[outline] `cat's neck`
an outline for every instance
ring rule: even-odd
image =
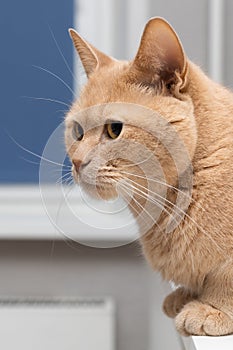
[[[193,101],[197,117],[200,110],[204,112],[205,110],[209,114],[210,111],[216,112],[216,105],[224,110],[226,105],[233,105],[233,94],[228,90],[219,84],[211,80],[198,66],[191,62],[189,62],[188,84],[187,89],[188,94],[190,95]]]
[[[206,157],[212,152],[213,145],[219,142],[220,139],[226,138],[226,133],[229,128],[233,131],[233,125],[231,116],[233,116],[233,94],[221,85],[214,82],[204,74],[204,72],[197,66],[191,62],[189,64],[189,72],[187,90],[188,95],[190,96],[193,102],[198,138],[197,144],[196,159]],[[222,126],[220,131],[219,125]]]

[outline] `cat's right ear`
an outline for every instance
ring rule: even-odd
[[[69,33],[75,47],[79,55],[84,68],[87,75],[89,78],[89,75],[99,68],[103,66],[108,65],[112,63],[113,59],[103,53],[95,48],[81,37],[74,29],[69,29]]]

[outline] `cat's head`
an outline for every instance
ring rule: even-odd
[[[187,92],[189,64],[177,35],[168,23],[160,18],[153,18],[146,24],[138,51],[134,60],[130,61],[119,61],[104,54],[85,41],[74,30],[70,30],[70,34],[83,64],[88,80],[81,93],[79,100],[75,101],[66,118],[66,130],[65,135],[67,150],[73,165],[73,175],[76,181],[80,180],[90,193],[97,191],[103,198],[113,198],[116,194],[116,186],[122,179],[130,178],[135,185],[148,187],[146,177],[160,176],[162,166],[164,180],[171,185],[176,185],[178,176],[185,171],[189,161],[193,156],[196,145],[196,131],[192,100]],[[186,156],[181,155],[184,147]]]

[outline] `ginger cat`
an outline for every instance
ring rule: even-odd
[[[154,269],[160,272],[164,279],[174,282],[178,287],[175,291],[166,297],[163,306],[164,312],[175,319],[176,328],[183,335],[224,335],[233,333],[233,154],[233,94],[223,87],[212,81],[193,63],[187,58],[176,34],[169,24],[161,18],[152,18],[146,25],[141,40],[140,46],[134,60],[129,62],[116,60],[102,53],[84,40],[71,28],[70,33],[89,80],[81,93],[79,100],[75,101],[66,118],[66,127],[65,136],[68,153],[73,164],[73,176],[91,194],[107,199],[113,198],[120,189],[130,197],[128,202],[134,215],[138,220],[141,233],[140,239],[145,257]],[[179,193],[184,193],[184,198],[189,198],[188,204],[175,205]],[[177,213],[175,220],[168,231],[168,222]],[[127,180],[131,181],[131,195],[127,188]],[[139,149],[130,146],[139,144]],[[177,183],[184,181],[182,187]]]

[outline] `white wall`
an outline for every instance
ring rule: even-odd
[[[140,247],[136,244],[113,249],[102,249],[88,248],[80,245],[70,246],[64,242],[1,242],[0,249],[0,297],[7,296],[25,297],[30,296],[60,297],[79,296],[91,297],[100,296],[112,296],[116,303],[117,326],[117,335],[116,340],[117,350],[152,350],[156,349],[173,350],[179,349],[175,334],[171,325],[171,321],[162,315],[161,304],[163,297],[163,286],[159,280],[158,276],[151,271],[145,262],[141,254]],[[169,331],[169,337],[166,336]]]
[[[79,4],[76,16],[76,26],[80,33],[94,45],[108,54],[112,55],[120,59],[132,59],[136,53],[141,35],[145,24],[149,18],[156,16],[163,17],[170,22],[180,37],[188,57],[199,65],[216,80],[225,83],[229,85],[233,85],[233,73],[231,64],[233,53],[233,46],[231,38],[232,28],[231,15],[233,11],[233,5],[231,0],[178,0],[174,1],[166,0],[102,0],[97,1],[93,0],[75,0]]]

